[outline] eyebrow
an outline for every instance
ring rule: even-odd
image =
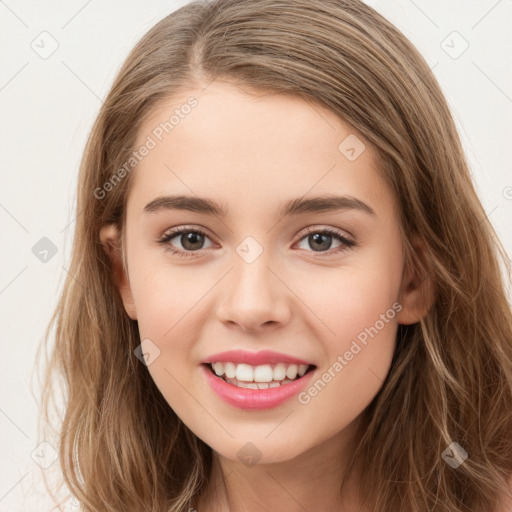
[[[352,196],[344,196],[325,195],[306,199],[300,198],[290,200],[283,204],[279,210],[278,216],[288,216],[304,214],[352,210],[357,210],[375,216],[375,211],[368,205],[362,201]],[[179,210],[195,212],[225,218],[228,213],[228,209],[226,205],[218,203],[210,199],[183,195],[171,195],[167,196],[158,197],[148,203],[144,208],[144,212],[148,213],[152,213],[169,210]]]

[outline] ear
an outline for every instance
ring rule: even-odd
[[[426,246],[424,242],[417,236],[412,239],[411,244],[414,250],[410,263],[404,265],[404,269],[399,296],[399,302],[402,306],[402,309],[397,316],[398,323],[404,325],[417,323],[426,315],[433,304],[435,300],[435,286],[431,270],[431,266],[428,264]]]
[[[129,317],[133,320],[137,319],[135,306],[131,289],[128,277],[123,267],[119,229],[113,224],[103,226],[100,230],[100,240],[110,260],[114,282],[120,294],[126,311]]]

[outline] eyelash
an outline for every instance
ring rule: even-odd
[[[356,243],[342,235],[341,232],[331,228],[323,228],[319,229],[311,228],[306,228],[309,230],[300,238],[299,242],[311,234],[319,234],[331,236],[342,242],[343,245],[334,250],[322,251],[318,252],[312,251],[307,251],[315,253],[318,257],[330,256],[347,250],[356,245]],[[188,233],[192,233],[199,234],[204,237],[209,237],[204,231],[198,228],[193,229],[184,227],[175,228],[165,234],[157,240],[157,243],[162,246],[167,245],[166,250],[170,251],[173,255],[180,257],[193,257],[195,253],[199,252],[201,249],[194,251],[188,251],[176,250],[169,245],[169,241],[181,234]]]

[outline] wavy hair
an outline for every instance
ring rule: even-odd
[[[486,215],[471,180],[468,165],[450,110],[430,67],[408,39],[379,13],[359,0],[218,0],[186,4],[157,23],[135,46],[120,69],[94,123],[85,148],[79,171],[76,223],[69,272],[43,342],[46,354],[40,421],[56,434],[63,482],[87,512],[186,512],[207,485],[212,465],[211,448],[193,434],[168,405],[134,351],[140,342],[137,322],[128,318],[112,276],[111,263],[99,240],[100,227],[115,223],[124,235],[126,198],[133,173],[128,175],[99,200],[96,193],[131,156],[140,127],[152,112],[172,95],[221,78],[252,90],[294,95],[329,109],[356,130],[377,152],[380,171],[398,199],[401,232],[405,242],[405,263],[435,287],[435,302],[418,323],[399,326],[392,365],[383,386],[363,414],[366,423],[346,476],[358,463],[364,467],[361,495],[372,511],[494,512],[507,492],[507,483],[512,473],[512,315],[504,283],[504,274],[510,282],[511,262]],[[470,456],[455,470],[442,459],[443,451],[456,440]],[[50,409],[59,385],[66,403],[57,428],[51,427]],[[425,259],[419,258],[412,244],[413,236],[419,236],[425,248]],[[49,356],[47,346],[51,329],[56,328]]]

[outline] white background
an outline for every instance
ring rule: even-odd
[[[1,228],[0,275],[0,304],[2,341],[0,415],[0,512],[43,511],[52,508],[38,479],[40,470],[30,455],[42,439],[37,439],[36,422],[38,386],[33,384],[35,396],[30,391],[35,352],[54,307],[68,266],[75,214],[74,207],[77,172],[87,134],[118,69],[135,42],[159,20],[186,2],[128,0],[47,2],[6,0],[0,3],[0,133],[1,153],[0,224]],[[441,2],[422,0],[368,0],[369,4],[383,14],[408,36],[424,56],[439,81],[453,112],[468,158],[480,198],[508,253],[512,256],[512,195],[505,192],[512,184],[511,162],[512,86],[511,52],[512,2],[508,0],[453,0]],[[32,252],[32,247],[43,237],[48,237],[57,247],[57,254],[44,264]],[[43,60],[32,48],[40,39],[44,30],[58,42],[57,51]],[[453,31],[458,32],[470,46],[457,60],[449,56],[442,46],[449,45],[458,49],[463,42]]]

